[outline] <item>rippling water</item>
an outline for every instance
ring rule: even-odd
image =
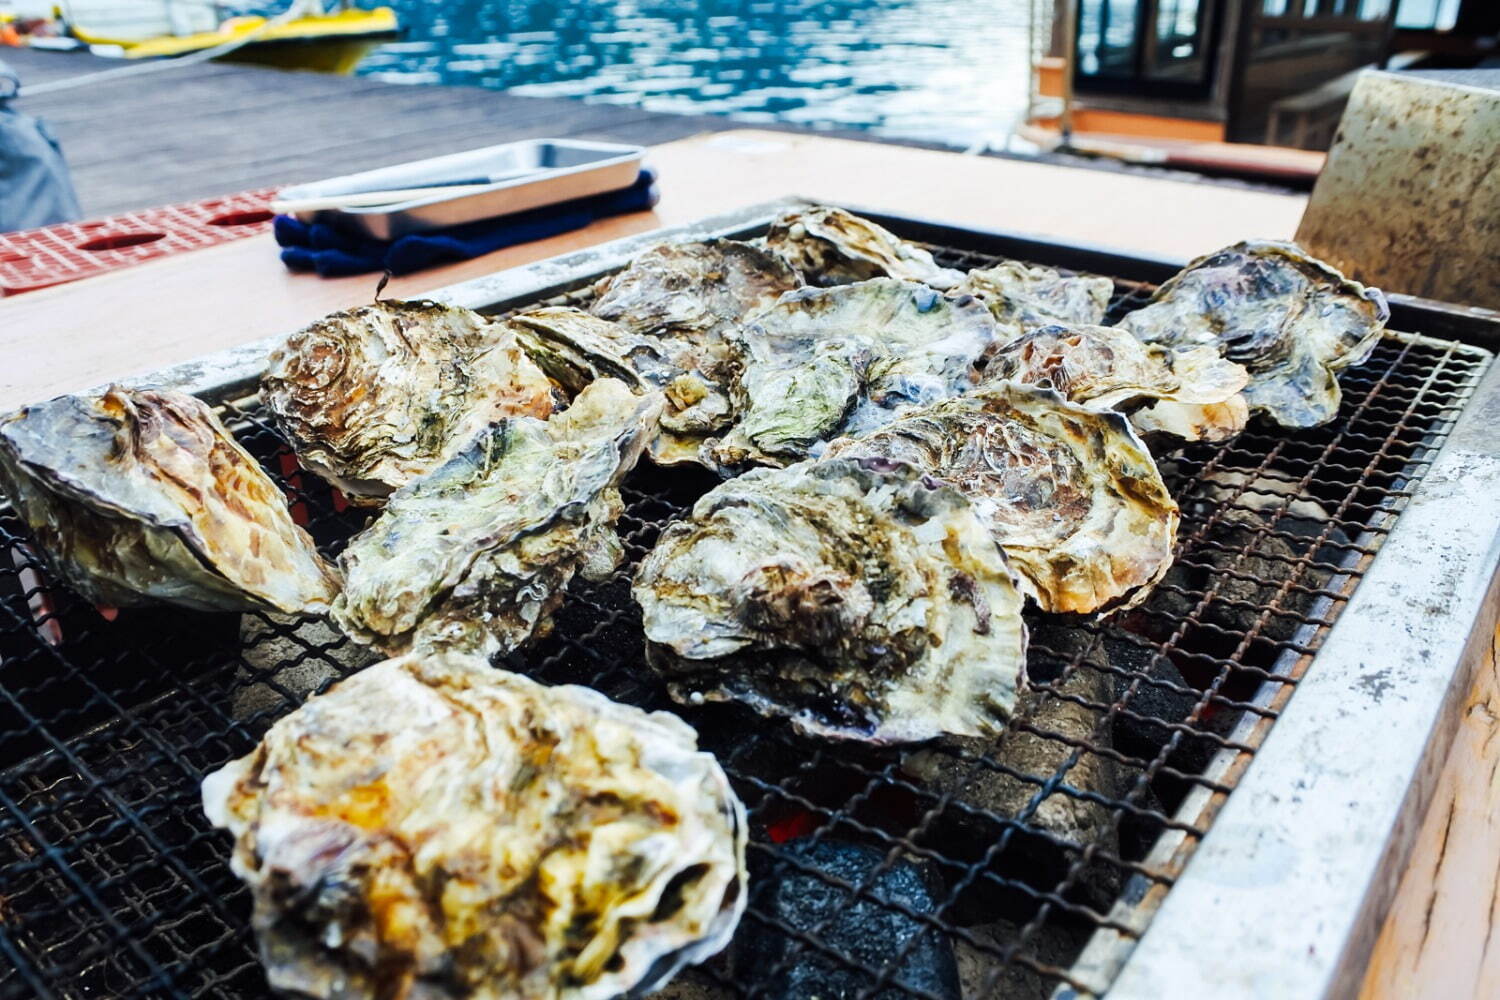
[[[384,0],[397,9],[407,33],[401,41],[372,51],[358,71],[387,80],[473,84],[526,95],[574,97],[665,112],[723,113],[748,122],[783,122],[816,127],[866,129],[882,135],[964,144],[985,136],[1004,136],[1024,110],[1026,96],[1028,0],[833,0],[813,4],[768,0],[641,0],[615,3],[544,0]]]

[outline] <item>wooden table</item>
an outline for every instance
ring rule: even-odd
[[[577,232],[395,280],[385,295],[413,297],[437,287],[624,236],[791,194],[830,199],[981,227],[1011,230],[1161,257],[1188,258],[1249,236],[1291,238],[1307,199],[1227,186],[912,149],[887,145],[746,130],[654,146],[649,159],[661,174],[664,195],[656,211],[614,218]],[[146,371],[295,328],[328,312],[371,300],[374,276],[327,280],[285,272],[269,236],[262,236],[0,301],[0,343],[6,362],[0,374],[0,408]],[[1493,654],[1482,671],[1363,987],[1364,1000],[1500,995],[1500,939],[1491,933],[1500,915],[1500,684]]]

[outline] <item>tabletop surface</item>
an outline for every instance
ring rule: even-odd
[[[1247,219],[1261,236],[1290,237],[1305,205],[1304,198],[1187,181],[1151,180],[1125,173],[1054,166],[820,137],[743,130],[653,146],[649,159],[661,176],[662,199],[655,211],[616,217],[575,232],[394,280],[385,295],[403,297],[607,240],[794,194],[916,214],[971,226],[1044,234],[1066,241],[1092,243],[1184,260],[1244,237]],[[151,262],[67,285],[0,299],[0,337],[8,362],[0,373],[0,407],[8,407],[180,362],[220,349],[291,331],[328,312],[371,301],[377,279],[372,275],[330,280],[284,270],[269,234]]]
[[[1182,261],[1247,237],[1291,238],[1307,201],[1304,196],[1109,171],[1098,171],[818,137],[742,130],[653,146],[648,160],[660,173],[663,198],[654,211],[607,219],[580,231],[393,280],[384,296],[412,297],[452,283],[662,226],[679,225],[741,206],[796,195]],[[270,235],[263,235],[0,301],[0,409],[165,366],[294,329],[327,313],[373,299],[375,275],[329,280],[285,271]],[[1366,1000],[1424,997],[1500,996],[1500,943],[1491,932],[1500,916],[1500,684],[1493,654],[1481,668],[1457,738],[1359,995]]]

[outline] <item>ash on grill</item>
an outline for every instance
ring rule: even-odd
[[[623,485],[626,564],[605,583],[574,582],[551,637],[504,664],[546,683],[583,683],[636,706],[677,710],[721,761],[751,815],[751,903],[732,948],[657,994],[675,1000],[739,997],[1047,997],[1060,982],[1083,988],[1068,970],[1093,933],[1107,927],[1133,937],[1189,853],[1158,857],[1151,850],[1165,830],[1200,839],[1206,818],[1178,811],[1194,789],[1224,792],[1276,714],[1459,411],[1486,357],[1461,346],[1389,334],[1366,365],[1344,373],[1341,417],[1323,428],[1289,433],[1259,423],[1224,445],[1191,444],[1162,465],[1183,514],[1176,567],[1142,606],[1105,621],[1031,615],[1030,689],[1009,729],[994,740],[955,739],[888,750],[807,740],[734,706],[676,707],[641,660],[640,614],[629,597],[629,578],[662,529],[717,480],[700,472],[642,467]],[[0,773],[0,996],[263,996],[265,983],[248,926],[249,892],[227,869],[228,846],[197,807],[202,776],[250,750],[272,721],[365,662],[365,652],[317,622],[133,608],[110,622],[66,589],[37,587],[15,518],[0,516],[0,542],[12,555],[0,569],[0,759],[18,762]],[[226,406],[227,423],[285,487],[324,553],[335,554],[366,516],[341,506],[317,478],[298,474],[253,399]],[[934,247],[940,265],[967,270],[996,263],[994,256]],[[1140,303],[1150,289],[1119,282],[1111,318]],[[43,596],[53,610],[38,623],[28,605]],[[558,301],[575,304],[587,297],[583,284]]]

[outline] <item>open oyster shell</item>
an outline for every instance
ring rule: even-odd
[[[431,302],[382,301],[327,316],[296,333],[272,351],[262,382],[262,399],[303,464],[335,485],[356,505],[377,506],[395,489],[438,466],[493,421],[518,414],[546,419],[554,408],[552,385],[521,348],[512,332],[469,310]]]
[[[350,677],[275,724],[254,751],[204,779],[203,804],[211,823],[234,834],[231,868],[253,890],[253,923],[270,983],[277,989],[320,999],[489,997],[493,1000],[601,1000],[657,988],[683,966],[711,957],[729,941],[746,901],[744,810],[712,756],[696,750],[695,733],[672,714],[642,712],[577,686],[546,687],[458,653],[387,660]]]
[[[725,338],[746,319],[775,302],[782,293],[802,286],[802,279],[781,254],[747,243],[723,239],[658,245],[638,255],[626,269],[600,282],[598,297],[589,309],[594,316],[617,323],[636,339],[622,343],[622,353],[641,376],[664,392],[667,402],[661,418],[661,433],[651,446],[651,458],[660,464],[698,462],[702,439],[729,426],[734,416],[727,391],[735,370]]]
[[[731,468],[750,463],[785,465],[819,453],[824,442],[842,434],[856,434],[883,425],[902,411],[962,392],[979,382],[978,364],[995,347],[996,326],[988,311],[972,297],[949,298],[922,284],[883,278],[825,289],[809,288],[788,294],[746,326],[734,341],[742,369],[734,390],[739,421],[730,433],[708,448],[716,464]]]
[[[593,382],[603,378],[614,378],[640,393],[662,387],[676,374],[663,354],[661,341],[631,333],[620,325],[575,308],[562,306],[544,306],[513,314],[501,322],[511,330],[532,360],[572,398]]]
[[[992,268],[971,270],[954,292],[971,294],[986,304],[1004,329],[1014,336],[1044,325],[1089,325],[1102,323],[1115,287],[1109,278],[1086,275],[1065,275],[1050,268],[1013,261],[1005,261]]]
[[[938,266],[929,251],[900,239],[876,223],[835,207],[814,207],[786,212],[772,223],[765,240],[767,246],[784,254],[812,285],[830,286],[883,277],[919,282],[944,290],[958,286],[963,279],[962,272]]]
[[[986,368],[985,379],[1013,381],[1055,389],[1066,398],[1094,409],[1138,410],[1141,402],[1154,401],[1140,422],[1131,416],[1138,429],[1172,433],[1187,440],[1217,440],[1242,430],[1249,413],[1240,394],[1250,377],[1243,367],[1222,358],[1216,349],[1206,346],[1179,352],[1139,341],[1127,331],[1115,327],[1053,325],[1036,328],[1001,348]]]
[[[282,492],[201,400],[175,391],[132,390],[114,385],[99,395],[61,397],[15,411],[0,420],[0,483],[29,527],[49,568],[93,602],[123,607],[161,601],[206,610],[275,610],[288,613],[326,612],[338,589],[337,578],[318,554],[310,537],[292,521]]]
[[[1335,417],[1342,397],[1335,373],[1366,360],[1385,326],[1390,313],[1382,292],[1354,281],[1290,243],[1252,239],[1195,260],[1160,287],[1150,304],[1124,317],[1118,324],[1145,342],[1181,349],[1209,345],[1248,370],[1252,379],[1244,391],[1250,410],[1264,412],[1283,426],[1298,428],[1323,424]]]
[[[670,525],[638,571],[633,593],[643,610],[649,662],[666,678],[675,699],[738,700],[766,715],[784,717],[808,734],[885,743],[923,740],[943,733],[973,735],[995,731],[1011,708],[1023,678],[1025,629],[1020,616],[1022,601],[1004,559],[964,498],[901,463],[848,459],[751,472],[718,486],[699,500],[688,519]]]
[[[1247,399],[1241,392],[1219,403],[1188,403],[1171,400],[1163,400],[1130,413],[1130,420],[1133,427],[1143,435],[1163,435],[1187,441],[1222,441],[1238,435],[1247,425],[1250,414]]]
[[[575,572],[605,576],[622,557],[613,526],[623,508],[615,485],[635,465],[662,404],[659,394],[637,395],[616,379],[603,379],[588,386],[568,408],[545,422],[524,416],[509,418],[484,431],[443,466],[394,493],[381,517],[350,542],[340,559],[346,586],[333,608],[334,621],[351,637],[393,653],[412,648],[509,652],[550,627],[550,616]]]
[[[1021,587],[1046,611],[1081,613],[1130,607],[1142,600],[1171,566],[1179,514],[1152,458],[1122,415],[1069,403],[1053,390],[1007,382],[996,382],[906,416],[861,438],[842,439],[830,445],[825,457],[856,456],[906,462],[952,485],[968,499],[1019,575]]]

